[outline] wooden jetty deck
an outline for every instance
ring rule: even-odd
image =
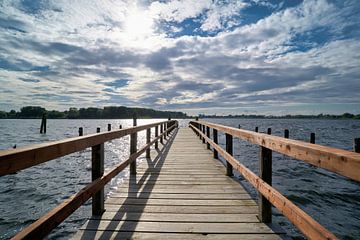
[[[92,197],[92,217],[80,229],[73,239],[263,239],[278,239],[286,236],[272,224],[272,206],[275,207],[309,239],[336,239],[338,238],[272,186],[272,151],[360,182],[360,153],[347,151],[311,143],[271,135],[270,128],[267,134],[212,123],[198,120],[189,122],[189,128],[179,128],[176,120],[163,121],[140,126],[136,126],[136,118],[131,128],[115,129],[104,132],[0,151],[0,176],[16,173],[36,165],[91,148],[91,182],[74,194],[17,233],[12,239],[42,239]],[[259,146],[259,175],[254,173],[233,156],[233,137]],[[105,156],[104,143],[116,139],[120,139],[130,135],[130,148],[128,159],[114,165],[104,173],[104,162]],[[104,186],[129,166],[131,174],[108,199],[104,202]],[[258,206],[241,185],[232,177],[234,170],[242,175],[258,192]],[[138,149],[137,134],[142,131],[146,131],[146,143]],[[225,135],[225,150],[218,142],[218,132]],[[137,159],[145,152],[146,159],[137,166]],[[224,161],[224,166],[218,159],[220,155]]]
[[[75,235],[74,239],[280,239],[279,234],[284,233],[277,228],[271,228],[258,220],[258,208],[257,204],[237,181],[225,175],[224,165],[218,160],[214,159],[212,154],[190,128],[181,128],[172,132],[167,142],[159,152],[154,151],[150,156],[155,156],[138,165],[136,175],[130,175],[105,202],[105,211],[101,217],[94,216],[81,227],[79,232]]]

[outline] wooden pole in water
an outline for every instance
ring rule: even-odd
[[[272,183],[272,150],[269,149],[261,146],[260,149],[260,157],[259,161],[260,169],[260,178],[270,185],[271,187]],[[269,223],[272,221],[272,217],[271,204],[268,200],[259,193],[259,219],[260,221],[265,223]],[[271,128],[268,128],[268,132],[269,136],[271,133]]]
[[[42,117],[41,125],[40,130],[41,135],[42,133],[46,134],[47,123],[46,114],[43,114]]]
[[[239,123],[238,128],[241,129],[241,125]]]
[[[199,119],[199,117],[195,117],[195,121],[198,121]]]
[[[355,138],[354,141],[354,152],[359,153],[360,153],[360,138]]]
[[[255,132],[258,132],[258,127],[255,127]]]
[[[286,129],[284,131],[284,138],[289,138],[289,131],[290,130]]]
[[[233,153],[233,136],[229,134],[226,133],[226,149],[227,153],[229,153],[232,157]],[[226,162],[226,175],[231,177],[232,175],[233,177],[233,168],[231,164],[227,161]]]
[[[122,129],[122,125],[120,123],[119,128],[120,129]]]
[[[83,136],[83,127],[79,127],[79,136]]]
[[[134,133],[130,135],[130,155],[136,153],[137,149],[137,133]],[[130,167],[130,174],[136,174],[136,159],[135,159],[131,162]],[[135,115],[133,118],[133,126],[137,126],[137,120]]]
[[[108,124],[108,131],[111,131],[111,124]]]
[[[315,133],[311,133],[310,136],[310,143],[315,144]]]
[[[213,129],[213,137],[214,143],[218,144],[218,131],[215,129]],[[214,147],[213,149],[213,157],[216,159],[218,159],[218,152]]]
[[[103,176],[104,170],[104,144],[102,143],[103,144],[99,144],[92,147],[92,181],[93,181]],[[92,214],[95,215],[100,215],[105,211],[104,204],[104,188],[102,188],[92,196]],[[99,133],[101,128],[97,128],[97,132]]]

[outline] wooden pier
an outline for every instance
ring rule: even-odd
[[[105,205],[106,212],[101,216],[93,216],[80,230],[73,239],[281,239],[278,235],[284,233],[278,229],[276,231],[258,220],[258,207],[256,203],[237,181],[225,175],[225,168],[219,160],[214,159],[212,155],[189,128],[181,128],[170,135],[167,142],[159,152],[153,152],[152,157],[138,165],[137,174],[131,176],[106,200]]]
[[[311,143],[271,135],[270,128],[267,134],[201,121],[190,121],[189,128],[178,128],[178,121],[170,120],[137,127],[134,119],[134,127],[93,134],[19,148],[0,151],[0,176],[10,174],[91,147],[92,181],[78,192],[17,233],[12,239],[42,239],[88,200],[92,197],[92,215],[88,222],[79,229],[74,239],[278,239],[284,237],[284,233],[272,223],[272,206],[286,217],[309,239],[338,239],[334,235],[288,199],[272,186],[272,151],[276,152],[338,174],[358,182],[360,181],[360,154]],[[104,142],[130,136],[129,158],[115,165],[104,174]],[[259,176],[233,157],[233,138],[237,138],[259,146]],[[128,166],[130,175],[105,202],[104,186]],[[233,177],[234,170],[242,175],[259,193],[258,204]],[[146,144],[138,148],[137,133],[146,130]],[[218,134],[225,134],[225,149],[219,143]],[[137,160],[144,152],[146,160],[137,165]]]

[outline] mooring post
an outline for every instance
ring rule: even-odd
[[[213,140],[215,144],[218,144],[218,131],[215,129],[213,129]],[[213,157],[216,159],[218,159],[218,152],[214,147],[213,149]]]
[[[157,125],[155,128],[155,138],[157,138],[159,134],[159,129]],[[158,140],[156,140],[155,144],[155,148],[158,149]]]
[[[238,128],[241,129],[241,125],[239,123]]]
[[[79,136],[83,136],[83,127],[79,127],[78,133],[79,131]]]
[[[360,153],[360,138],[355,138],[354,141],[354,152],[359,153]]]
[[[199,119],[199,117],[195,117],[195,121],[198,121]]]
[[[108,124],[108,131],[111,131],[111,124]]]
[[[229,153],[232,157],[233,153],[233,136],[229,134],[226,133],[226,149],[227,153]],[[233,177],[233,168],[231,164],[227,161],[226,162],[226,175],[231,177],[232,175]]]
[[[149,144],[150,143],[151,135],[151,128],[148,128],[146,131],[146,144]],[[150,148],[151,147],[147,148],[146,153],[146,158],[150,158]]]
[[[102,143],[103,144],[99,144],[92,147],[92,181],[93,181],[103,176],[104,170],[104,144]],[[102,188],[92,196],[92,214],[95,215],[100,215],[105,211],[104,204],[104,188]],[[97,128],[97,132],[99,133],[101,128]]]
[[[46,114],[43,114],[42,117],[41,125],[40,130],[41,135],[42,133],[46,134],[47,124]]]
[[[258,132],[258,127],[255,127],[255,132]]]
[[[205,136],[205,132],[206,126],[204,125],[202,125],[202,132]],[[205,137],[203,137],[202,140],[203,143],[205,143]]]
[[[315,144],[315,133],[311,133],[310,136],[310,143]]]
[[[289,131],[290,130],[286,129],[284,131],[284,138],[289,138]]]
[[[265,182],[271,186],[272,184],[272,150],[269,149],[265,147],[261,146],[260,149],[260,161],[259,165],[260,169],[260,178],[265,181]],[[259,219],[260,221],[265,223],[269,223],[272,221],[272,217],[271,204],[268,200],[259,193]],[[271,134],[271,128],[268,128],[268,134]]]
[[[136,153],[137,149],[137,132],[130,134],[130,155]],[[136,159],[135,159],[131,162],[130,167],[130,174],[136,174]],[[135,116],[133,118],[133,125],[134,127],[137,126],[137,120]]]
[[[207,125],[206,130],[206,135],[209,139],[210,137],[210,129]],[[207,149],[210,149],[210,145],[208,141],[207,144]]]
[[[122,125],[120,123],[119,128],[120,129],[122,129]]]

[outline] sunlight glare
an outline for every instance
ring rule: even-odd
[[[153,19],[144,11],[140,11],[136,9],[128,13],[125,23],[124,31],[130,38],[135,39],[144,38],[152,34],[153,32]]]

